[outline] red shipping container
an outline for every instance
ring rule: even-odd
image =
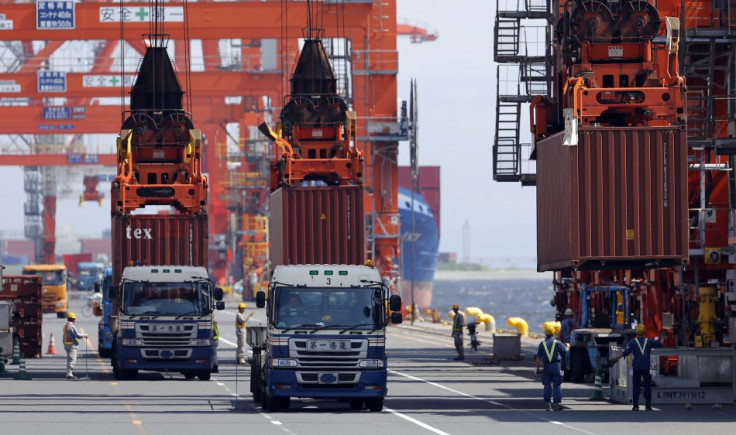
[[[111,239],[107,238],[103,238],[99,239],[81,239],[81,251],[86,253],[90,253],[94,259],[99,255],[104,255],[108,258],[111,258],[112,252]]]
[[[63,254],[63,262],[67,269],[67,273],[71,275],[76,277],[78,274],[78,264],[82,262],[92,262],[92,253],[78,253],[76,254]]]
[[[113,283],[119,282],[123,270],[129,263],[139,261],[141,265],[155,265],[208,266],[208,215],[126,215],[112,217],[113,266]]]
[[[30,275],[28,276],[3,276],[2,290],[0,292],[0,299],[4,300],[13,299],[17,299],[25,301],[39,301],[42,297],[42,277],[35,275]]]
[[[538,142],[536,146],[537,164],[537,192],[538,270],[637,268],[665,267],[686,264],[688,260],[687,207],[687,149],[685,129],[672,127],[641,127],[611,128],[581,128],[578,146],[563,146],[564,133],[560,133]]]
[[[270,258],[273,266],[285,264],[364,264],[366,257],[366,251],[364,231],[365,222],[362,186],[300,187],[281,187],[271,194],[270,240],[271,244]]]

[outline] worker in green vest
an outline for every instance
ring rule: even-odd
[[[562,342],[555,339],[555,326],[547,322],[544,327],[546,337],[539,345],[536,357],[536,375],[540,375],[540,366],[543,362],[543,368],[541,372],[541,379],[544,386],[543,398],[545,403],[545,407],[548,412],[554,410],[559,411],[563,409],[561,405],[562,394],[561,387],[562,380],[561,367],[561,361],[566,351],[566,347]]]

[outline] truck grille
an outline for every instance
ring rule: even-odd
[[[143,346],[185,347],[190,345],[190,340],[197,338],[197,324],[192,324],[142,323],[136,323],[136,337],[143,339]]]
[[[289,339],[289,355],[297,360],[298,367],[312,369],[343,369],[358,368],[358,361],[367,357],[368,345],[368,341],[364,339],[349,339],[350,343],[349,350],[340,352],[309,351],[307,348],[308,339],[302,338]]]

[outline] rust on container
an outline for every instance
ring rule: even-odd
[[[619,127],[615,128],[588,128],[579,131],[579,145],[563,146],[563,132],[537,142],[537,209],[538,271],[545,271],[577,268],[581,270],[623,268],[647,268],[676,266],[688,263],[687,204],[687,155],[686,132],[684,127]]]
[[[112,215],[113,273],[113,283],[118,283],[124,268],[130,264],[138,262],[142,265],[159,265],[208,266],[208,220],[207,215]]]
[[[285,264],[363,264],[365,260],[364,211],[362,186],[306,187],[282,187],[271,194],[271,215],[270,224],[271,260],[273,266]]]

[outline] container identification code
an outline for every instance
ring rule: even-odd
[[[623,57],[623,46],[609,46],[608,49],[608,56],[613,58],[616,57]]]

